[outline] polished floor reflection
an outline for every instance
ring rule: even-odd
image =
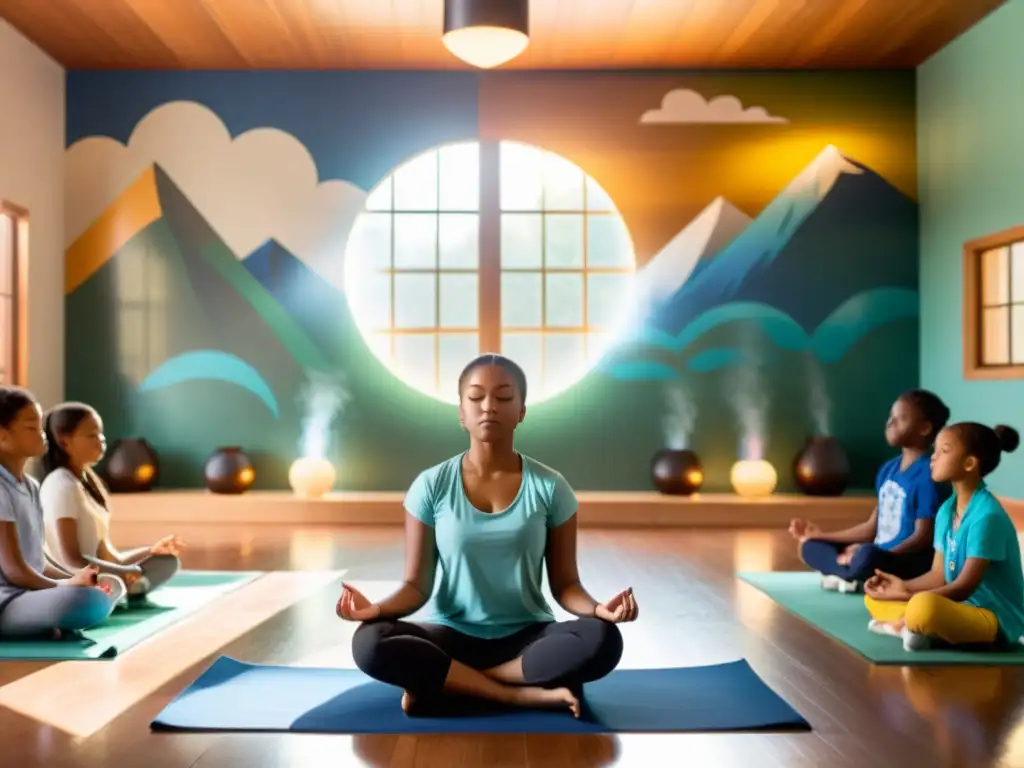
[[[388,589],[401,574],[401,530],[393,528],[316,528],[195,526],[179,532],[193,544],[185,559],[186,568],[299,571],[260,598],[249,593],[139,647],[101,675],[70,663],[1,663],[0,677],[0,765],[41,765],[183,767],[432,766],[750,766],[1024,765],[1024,670],[980,667],[926,668],[875,667],[779,608],[765,596],[732,577],[737,570],[798,568],[793,547],[783,533],[639,530],[584,531],[580,553],[583,581],[597,595],[609,595],[632,585],[642,605],[642,620],[625,628],[624,667],[712,664],[742,657],[813,724],[812,733],[762,734],[623,735],[618,737],[484,736],[318,736],[262,734],[150,734],[147,723],[220,653],[255,662],[352,666],[348,643],[353,628],[332,616],[337,587],[328,571],[345,571],[345,579],[364,586],[369,594]],[[119,530],[126,545],[144,544],[165,531],[138,525]]]

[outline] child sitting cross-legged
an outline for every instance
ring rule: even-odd
[[[932,562],[933,523],[938,510],[951,492],[948,483],[935,483],[929,471],[929,458],[935,438],[949,420],[949,408],[931,391],[917,389],[903,393],[892,405],[885,427],[887,443],[901,451],[881,467],[876,478],[877,506],[867,521],[841,531],[824,531],[812,522],[796,519],[791,522],[789,533],[800,542],[800,555],[805,564],[822,574],[821,585],[825,589],[851,593],[860,591],[863,582],[879,569],[906,579],[916,577],[928,571]]]
[[[865,603],[872,618],[868,628],[876,633],[901,636],[905,650],[918,651],[935,645],[968,646],[1024,643],[1024,576],[1017,533],[1014,523],[982,479],[999,465],[1001,453],[1016,450],[1020,437],[1014,429],[1000,425],[994,429],[975,423],[960,423],[947,427],[938,436],[930,465],[933,480],[952,482],[953,494],[941,508],[936,519],[934,544],[935,554],[931,570],[921,576],[906,581],[879,570],[865,585]]]

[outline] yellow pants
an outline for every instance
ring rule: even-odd
[[[905,618],[905,625],[909,631],[942,640],[952,645],[990,643],[996,640],[999,628],[997,619],[991,611],[964,603],[954,601],[933,593],[925,592],[916,594],[907,602],[879,601],[865,595],[865,604],[873,619],[885,622],[895,622]]]

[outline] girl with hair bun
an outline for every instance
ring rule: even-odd
[[[938,435],[930,466],[933,480],[952,483],[954,493],[938,512],[935,528],[935,558],[930,572],[907,582],[879,570],[867,583],[865,603],[872,617],[869,630],[883,634],[893,634],[902,637],[905,650],[918,651],[937,645],[957,646],[1024,643],[1024,574],[1016,527],[983,479],[999,466],[1002,453],[1015,451],[1019,444],[1019,432],[1003,425],[992,428],[971,421],[950,425]]]

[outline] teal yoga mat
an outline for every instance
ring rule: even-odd
[[[866,630],[870,616],[865,606],[863,594],[846,594],[820,589],[820,574],[810,572],[737,573],[739,578],[763,592],[786,610],[798,616],[875,664],[909,666],[950,665],[984,665],[991,666],[1024,665],[1024,646],[1003,651],[939,649],[913,652],[904,651],[900,638],[875,634]]]
[[[109,659],[114,657],[206,606],[216,599],[253,581],[263,574],[259,572],[182,571],[166,584],[153,592],[145,603],[127,609],[118,608],[103,625],[59,640],[0,640],[0,660],[74,660]]]

